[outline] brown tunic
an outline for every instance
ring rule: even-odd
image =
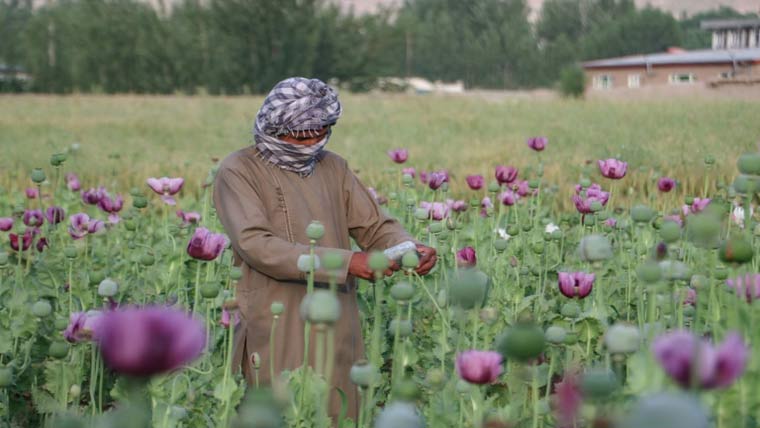
[[[309,251],[306,228],[313,219],[324,224],[325,234],[318,242],[316,252],[320,257],[329,251],[340,251],[346,261],[346,266],[338,277],[338,283],[345,285],[338,294],[341,305],[341,317],[335,328],[335,365],[332,385],[343,390],[348,397],[348,416],[355,420],[359,402],[356,387],[351,384],[349,377],[350,368],[355,361],[365,356],[354,279],[347,275],[347,264],[351,254],[351,237],[364,250],[383,250],[411,238],[398,222],[384,214],[374,199],[339,155],[325,151],[311,176],[303,177],[270,164],[259,157],[254,145],[233,153],[222,162],[215,181],[214,201],[219,218],[231,240],[236,264],[240,264],[243,274],[237,285],[237,297],[242,320],[235,333],[235,367],[242,367],[249,384],[254,382],[249,361],[255,351],[261,356],[260,383],[269,384],[269,343],[272,318],[269,305],[277,300],[285,305],[285,311],[278,321],[275,336],[274,373],[301,366],[304,348],[304,324],[299,315],[299,305],[306,292],[305,274],[297,269],[297,258]],[[339,413],[340,404],[337,392],[332,388],[329,414],[334,417]],[[328,273],[321,269],[315,273],[315,280],[326,284],[329,280]],[[310,342],[310,360],[313,365],[315,339],[313,333]]]

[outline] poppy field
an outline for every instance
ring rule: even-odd
[[[351,378],[362,398],[357,420],[327,415],[326,390],[334,360],[331,331],[341,316],[334,288],[314,290],[298,309],[272,302],[272,319],[296,310],[316,336],[316,365],[270,376],[279,380],[271,387],[248,385],[232,368],[234,327],[240,322],[234,282],[241,277],[211,203],[216,166],[227,153],[250,143],[249,126],[260,99],[190,98],[0,97],[0,144],[6,149],[0,168],[0,427],[418,427],[641,428],[748,427],[760,424],[760,337],[757,332],[760,289],[757,252],[760,229],[754,207],[760,187],[760,127],[746,103],[710,102],[642,104],[514,101],[494,102],[475,99],[347,96],[345,111],[327,148],[346,157],[383,208],[399,220],[417,240],[438,249],[439,263],[429,276],[414,275],[418,260],[414,252],[403,254],[400,271],[383,278],[389,261],[378,251],[369,260],[379,279],[360,282],[358,293],[367,356],[350,367]],[[338,271],[347,260],[306,255],[293,262],[310,277],[316,265]],[[317,246],[323,230],[316,218],[306,233]],[[247,363],[255,374],[260,368],[256,354]]]

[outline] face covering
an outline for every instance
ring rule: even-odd
[[[295,172],[302,176],[310,176],[325,146],[328,142],[332,131],[328,131],[327,135],[317,143],[309,146],[289,143],[281,140],[275,137],[270,137],[257,139],[256,147],[261,157],[280,168]]]

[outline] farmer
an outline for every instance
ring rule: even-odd
[[[373,279],[373,272],[368,266],[368,251],[382,250],[412,239],[397,221],[385,214],[342,157],[324,149],[342,110],[336,92],[320,80],[295,77],[279,82],[267,96],[256,117],[253,133],[255,144],[232,153],[221,164],[215,182],[214,201],[219,218],[231,240],[235,261],[242,268],[242,276],[236,287],[241,321],[235,332],[235,367],[241,367],[249,383],[255,382],[251,359],[255,352],[260,357],[259,382],[267,385],[272,362],[275,375],[301,366],[304,352],[304,324],[299,315],[299,306],[306,292],[306,275],[297,268],[298,257],[310,252],[305,228],[315,219],[324,225],[325,234],[318,242],[316,253],[322,260],[328,252],[338,252],[344,257],[344,267],[338,276],[338,296],[341,306],[341,316],[335,327],[335,361],[333,384],[348,396],[348,417],[356,418],[359,402],[355,386],[350,383],[349,372],[353,363],[365,356],[356,293],[356,278]],[[427,274],[435,265],[437,258],[434,248],[417,245],[421,257],[416,273]],[[273,302],[283,302],[285,310],[277,323],[274,340],[274,362],[270,361],[270,330],[272,322],[270,307]],[[332,387],[329,414],[334,417],[339,414],[340,400],[336,389]],[[316,287],[323,286],[330,280],[324,268],[315,272]],[[313,366],[315,337],[311,334],[309,357]],[[352,251],[351,238],[355,240],[362,251]],[[399,267],[394,264],[383,274],[390,275]]]

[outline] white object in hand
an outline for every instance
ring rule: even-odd
[[[406,241],[385,250],[383,253],[389,260],[396,261],[400,260],[407,252],[416,250],[416,244],[411,241]]]

